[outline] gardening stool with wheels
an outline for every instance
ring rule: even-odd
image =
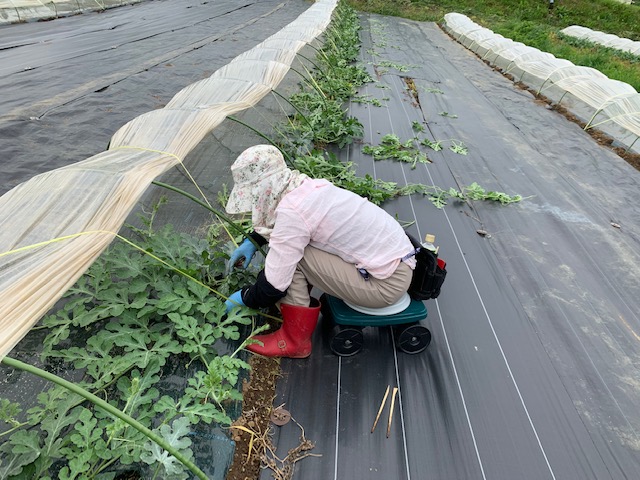
[[[411,299],[407,293],[396,303],[387,307],[377,309],[358,306],[324,293],[320,299],[324,322],[329,322],[330,348],[337,356],[349,356],[354,355],[362,349],[364,342],[363,328],[369,326],[373,327],[392,326],[397,348],[406,353],[415,354],[425,351],[431,340],[431,332],[419,322],[427,317],[427,310],[423,302]]]

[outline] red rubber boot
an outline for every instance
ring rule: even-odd
[[[295,306],[284,304],[280,306],[283,319],[283,326],[275,332],[265,335],[258,335],[252,338],[261,342],[265,345],[253,344],[247,346],[248,351],[267,357],[305,358],[309,356],[312,348],[311,337],[316,327],[320,311],[320,304],[318,300],[312,298],[310,307]]]

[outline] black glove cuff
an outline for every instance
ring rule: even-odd
[[[254,231],[248,234],[248,236],[260,247],[261,247],[268,244],[268,241],[262,236],[258,233]]]
[[[281,291],[272,286],[267,280],[263,269],[258,275],[256,283],[254,285],[242,288],[242,299],[246,306],[253,309],[264,308],[274,305],[277,301],[286,296],[286,292]]]

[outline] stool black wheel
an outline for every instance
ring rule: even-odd
[[[402,327],[399,327],[396,331],[396,346],[402,351],[409,354],[416,354],[425,350],[431,342],[431,332],[425,327],[417,323]]]
[[[332,329],[330,341],[330,347],[334,354],[341,356],[351,356],[356,354],[362,349],[364,342],[364,336],[361,328],[347,326],[335,325]]]

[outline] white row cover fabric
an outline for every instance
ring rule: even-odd
[[[604,119],[610,119],[618,124],[633,125],[634,127],[634,131],[640,131],[640,95],[630,95],[610,103],[602,107],[602,115]],[[592,121],[593,128],[609,120],[599,120],[595,117]]]
[[[634,139],[629,147],[640,137],[640,94],[629,84],[609,78],[597,70],[588,67],[578,66],[567,60],[557,58],[551,54],[498,35],[477,24],[464,15],[453,12],[445,15],[444,27],[452,37],[490,63],[535,88],[539,94],[552,87],[560,88],[562,92],[559,103],[568,93],[591,108],[591,115],[586,128],[611,122],[621,127]],[[609,39],[608,47],[614,43],[613,39]]]
[[[206,79],[195,83],[178,92],[164,108],[143,114],[122,127],[113,135],[108,150],[76,164],[39,175],[7,192],[0,200],[0,360],[4,357],[75,282],[110,243],[146,189],[155,178],[180,163],[197,144],[229,115],[253,106],[279,84],[286,74],[298,51],[322,33],[330,22],[338,0],[319,0],[293,22],[254,48],[240,55]]]
[[[612,48],[636,55],[640,56],[640,41],[635,41],[625,38],[620,37],[614,34],[609,34],[599,31],[594,30],[581,26],[573,25],[561,30],[562,34],[601,45],[607,47]]]

